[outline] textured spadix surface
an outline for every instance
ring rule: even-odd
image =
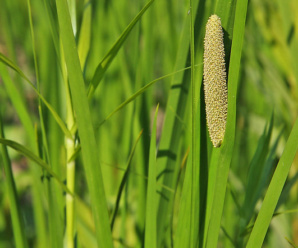
[[[217,15],[212,15],[209,19],[206,25],[206,32],[204,42],[204,87],[206,111],[207,123],[210,137],[214,147],[219,147],[222,143],[225,133],[227,114],[227,90],[226,79],[225,56],[223,38],[223,32],[220,19]]]

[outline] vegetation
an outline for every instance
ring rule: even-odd
[[[298,38],[297,1],[267,0],[262,1],[218,0],[214,1],[198,0],[181,1],[171,0],[107,0],[103,1],[71,0],[49,0],[37,1],[3,0],[0,9],[0,148],[0,248],[115,247],[201,247],[298,247],[297,187],[298,171],[298,120]],[[228,108],[224,139],[220,147],[213,147],[207,129],[203,85],[203,63],[205,28],[208,18],[213,14],[219,16],[223,27],[228,94]]]

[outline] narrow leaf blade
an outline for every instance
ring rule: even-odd
[[[156,201],[157,203],[156,184],[156,125],[158,109],[158,106],[157,106],[154,119],[152,130],[150,143],[149,164],[147,191],[146,208],[146,215],[145,238],[145,248],[156,248],[156,213],[157,208]]]
[[[263,202],[262,206],[255,223],[252,232],[250,236],[246,247],[249,248],[261,247],[263,242],[277,204],[287,177],[292,163],[295,156],[297,154],[298,146],[297,139],[298,141],[298,118],[297,118],[287,142],[282,155],[276,169],[268,189]]]
[[[127,27],[116,42],[97,67],[92,80],[89,86],[88,93],[89,100],[92,96],[97,87],[101,80],[104,74],[122,46],[124,42],[127,38],[135,25],[150,6],[154,1],[155,0],[150,0],[143,8]]]

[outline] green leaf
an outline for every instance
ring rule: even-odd
[[[275,161],[275,155],[278,143],[283,132],[283,128],[280,132],[269,152],[269,145],[272,132],[273,128],[273,113],[270,122],[269,127],[265,126],[263,134],[259,140],[257,149],[251,162],[248,174],[248,178],[245,193],[245,198],[240,211],[241,215],[239,225],[239,235],[240,235],[237,239],[238,246],[243,246],[243,234],[248,232],[247,226],[252,218],[254,217],[255,208],[258,201],[262,195],[264,191],[268,186],[274,169]]]
[[[80,32],[78,46],[78,52],[80,60],[80,62],[82,70],[84,69],[85,64],[90,47],[91,29],[92,8],[92,4],[87,0],[84,1],[84,6],[83,17]]]
[[[248,223],[252,213],[253,213],[255,205],[260,195],[260,188],[259,186],[262,182],[262,173],[266,164],[265,161],[268,154],[271,135],[273,127],[273,114],[269,125],[268,132],[265,126],[264,131],[262,136],[259,140],[258,146],[255,153],[250,165],[247,182],[245,198],[243,205],[243,212],[245,220],[245,227]]]
[[[281,205],[285,203],[288,198],[292,188],[293,188],[295,184],[296,185],[298,178],[298,173],[296,173],[295,176],[294,176],[287,181],[284,187],[278,202],[276,209],[278,209]]]
[[[76,218],[76,226],[78,234],[78,243],[82,245],[84,246],[82,247],[97,247],[97,242],[95,232],[95,228],[92,216],[92,212],[90,207],[89,207],[78,197],[76,197],[75,200],[76,210],[75,214]]]
[[[58,60],[60,63],[61,59],[60,48],[58,30],[58,24],[54,17],[54,10],[55,9],[51,8],[51,1],[45,0],[43,0],[45,8],[46,14],[48,18],[47,22],[48,22],[50,27],[52,38],[54,45],[57,57],[59,58]]]
[[[155,0],[150,0],[137,15],[126,28],[119,38],[112,47],[102,60],[97,67],[91,82],[88,89],[88,98],[90,99],[93,95],[93,94],[109,66],[117,54],[119,50],[122,46],[124,42],[127,38],[135,25],[150,6],[154,1]]]
[[[297,153],[298,147],[298,142],[297,144],[298,136],[298,118],[297,118],[294,125],[287,142],[282,155],[280,159],[269,186],[263,202],[262,206],[255,223],[247,244],[246,248],[254,248],[261,247],[273,215],[274,211],[276,207],[284,185],[294,158]]]
[[[64,190],[68,193],[74,196],[64,184],[60,179],[57,174],[53,171],[49,165],[40,158],[33,153],[25,147],[18,143],[14,141],[6,139],[0,138],[0,143],[4,145],[8,146],[13,149],[17,151],[25,156],[37,164],[42,168],[46,170],[47,173],[51,176],[55,178],[62,188]]]
[[[26,107],[24,100],[23,100],[21,95],[17,88],[11,79],[10,74],[9,76],[8,70],[6,66],[2,64],[0,64],[0,74],[8,94],[24,127],[27,133],[31,140],[30,139],[31,144],[35,144],[34,137],[34,132],[33,125],[29,112]]]
[[[113,228],[116,217],[118,211],[122,193],[125,185],[126,185],[129,173],[130,173],[130,169],[133,156],[135,152],[136,147],[140,139],[143,132],[143,129],[139,134],[135,143],[129,156],[127,168],[126,169],[120,184],[116,199],[116,201],[112,216],[111,221],[111,228],[113,231]]]
[[[2,144],[0,147],[1,147],[1,151],[5,176],[5,181],[7,189],[10,206],[10,213],[12,221],[12,226],[14,234],[14,238],[16,246],[16,248],[27,248],[28,246],[27,240],[26,240],[24,224],[20,206],[21,206],[18,200],[18,198],[15,181],[13,175],[10,159],[7,150],[6,146]],[[0,115],[0,139],[4,139],[3,126],[2,122],[2,118]]]
[[[156,248],[156,215],[157,209],[156,176],[156,124],[159,105],[157,105],[154,118],[151,136],[150,145],[149,161],[148,168],[148,182],[147,186],[146,209],[146,214],[145,235],[145,248]]]
[[[30,81],[19,68],[18,66],[17,66],[10,60],[2,54],[0,52],[0,61],[7,65],[14,70],[27,81],[32,88],[35,92],[40,98],[49,110],[60,127],[64,133],[67,137],[72,138],[71,132],[68,130],[64,123],[61,119],[57,113],[53,108],[38,91],[35,87]]]
[[[242,49],[248,1],[244,0],[245,1],[237,1],[236,6],[231,53],[230,60],[228,78],[228,112],[225,136],[222,146],[218,149],[213,149],[212,159],[210,167],[216,171],[216,175],[213,171],[209,174],[213,176],[213,184],[208,190],[211,194],[209,198],[207,209],[211,209],[206,218],[207,223],[210,218],[209,225],[205,227],[208,231],[206,241],[206,246],[209,248],[217,247],[218,238],[222,214],[224,206],[224,202],[230,165],[233,154],[236,123],[236,101],[238,82],[239,78],[240,64]]]
[[[56,2],[60,31],[60,35],[65,56],[65,60],[69,79],[69,85],[71,90],[72,100],[77,119],[77,125],[81,143],[83,162],[84,166],[93,209],[94,220],[96,227],[96,236],[99,247],[104,247],[109,248],[113,247],[111,231],[109,221],[106,198],[105,195],[102,175],[99,163],[98,152],[93,128],[91,115],[85,89],[84,81],[72,29],[71,22],[66,0],[57,0]]]
[[[172,189],[175,187],[180,165],[178,161],[178,151],[181,140],[181,134],[185,125],[183,122],[186,115],[186,108],[189,96],[188,92],[190,88],[190,73],[188,69],[182,74],[177,74],[172,78],[165,116],[164,126],[160,141],[157,159],[159,180],[164,185]],[[158,207],[157,220],[157,247],[161,247],[164,240],[168,238],[169,234],[170,213],[172,212],[172,206],[174,195],[170,192],[162,189]],[[177,59],[175,69],[176,70],[190,65],[187,60],[189,51],[189,17],[187,16],[185,20],[178,51],[177,52]]]
[[[126,106],[128,104],[134,100],[143,93],[150,87],[160,80],[167,78],[176,74],[184,71],[190,69],[190,67],[188,67],[183,69],[182,69],[172,73],[166,75],[156,79],[152,81],[140,89],[126,100],[117,107],[106,117],[104,119],[98,126],[99,128],[105,122],[109,119],[116,113]]]
[[[14,62],[13,62],[0,52],[0,61],[8,66],[15,71],[28,82],[30,83],[32,87],[34,87],[31,83],[30,81],[21,70],[19,67],[14,64]]]
[[[198,230],[197,228],[200,221],[198,212],[200,211],[199,206],[199,198],[197,198],[199,191],[197,187],[198,179],[198,175],[200,175],[196,173],[198,171],[197,166],[199,166],[198,162],[200,157],[200,153],[196,153],[197,139],[196,133],[198,128],[200,130],[199,122],[197,122],[198,118],[196,116],[197,112],[196,110],[197,104],[196,99],[196,86],[197,84],[195,80],[195,56],[194,37],[194,33],[195,11],[192,9],[196,9],[193,0],[190,0],[190,46],[191,68],[191,155],[192,153],[191,160],[191,189],[189,193],[191,199],[190,214],[190,235],[189,233],[190,241],[190,248],[196,247],[197,242]],[[200,109],[200,103],[198,107]]]

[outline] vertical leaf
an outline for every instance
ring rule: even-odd
[[[145,235],[145,247],[152,248],[156,248],[156,222],[157,204],[156,181],[156,124],[158,109],[159,106],[157,106],[154,119],[151,136],[150,145],[149,163],[148,168],[148,182],[147,186],[146,209],[146,214]]]
[[[282,155],[276,169],[266,194],[260,211],[257,218],[247,244],[246,248],[254,248],[261,247],[273,215],[274,211],[276,207],[284,185],[294,158],[297,154],[298,146],[298,118],[297,118],[294,125],[285,147]]]
[[[221,147],[213,150],[212,159],[215,163],[213,166],[217,169],[214,187],[214,193],[212,197],[212,205],[210,215],[206,244],[207,247],[216,247],[219,233],[221,220],[223,209],[228,176],[230,165],[233,153],[236,123],[236,99],[238,82],[240,67],[240,63],[243,41],[248,0],[237,1],[236,8],[233,32],[233,37],[229,69],[228,78],[228,111],[226,131],[223,143]]]
[[[168,99],[163,131],[161,136],[157,160],[158,166],[158,173],[160,182],[167,187],[174,188],[176,178],[177,178],[179,167],[177,161],[178,150],[181,139],[180,139],[183,128],[183,123],[180,121],[183,120],[185,115],[189,88],[190,86],[190,75],[189,71],[185,71],[184,73],[174,76],[172,80]],[[171,210],[173,198],[173,194],[163,188],[159,202],[157,220],[158,220],[157,231],[157,247],[160,247],[166,235],[166,229],[170,221],[170,216],[168,213],[172,212]],[[189,49],[189,18],[187,17],[185,21],[181,36],[181,40],[179,49],[177,52],[177,59],[175,67],[175,70],[185,67],[186,63],[190,64],[187,61]]]
[[[84,81],[80,65],[80,63],[73,34],[70,17],[67,6],[66,0],[56,0],[60,32],[62,42],[64,51],[66,64],[68,72],[70,86],[74,108],[76,115],[82,150],[82,154],[84,163],[86,176],[90,193],[93,208],[94,220],[96,227],[97,241],[99,247],[113,247],[105,195],[101,169],[99,165],[99,161],[97,149],[90,111],[84,85]]]
[[[2,155],[4,171],[5,175],[6,183],[10,205],[10,209],[12,221],[12,225],[14,234],[14,239],[16,244],[16,248],[27,248],[28,246],[27,241],[25,235],[25,230],[22,216],[21,215],[20,205],[18,201],[18,199],[15,182],[13,176],[10,159],[9,158],[6,146],[3,144],[0,145]],[[0,115],[0,138],[4,138],[2,119]]]

